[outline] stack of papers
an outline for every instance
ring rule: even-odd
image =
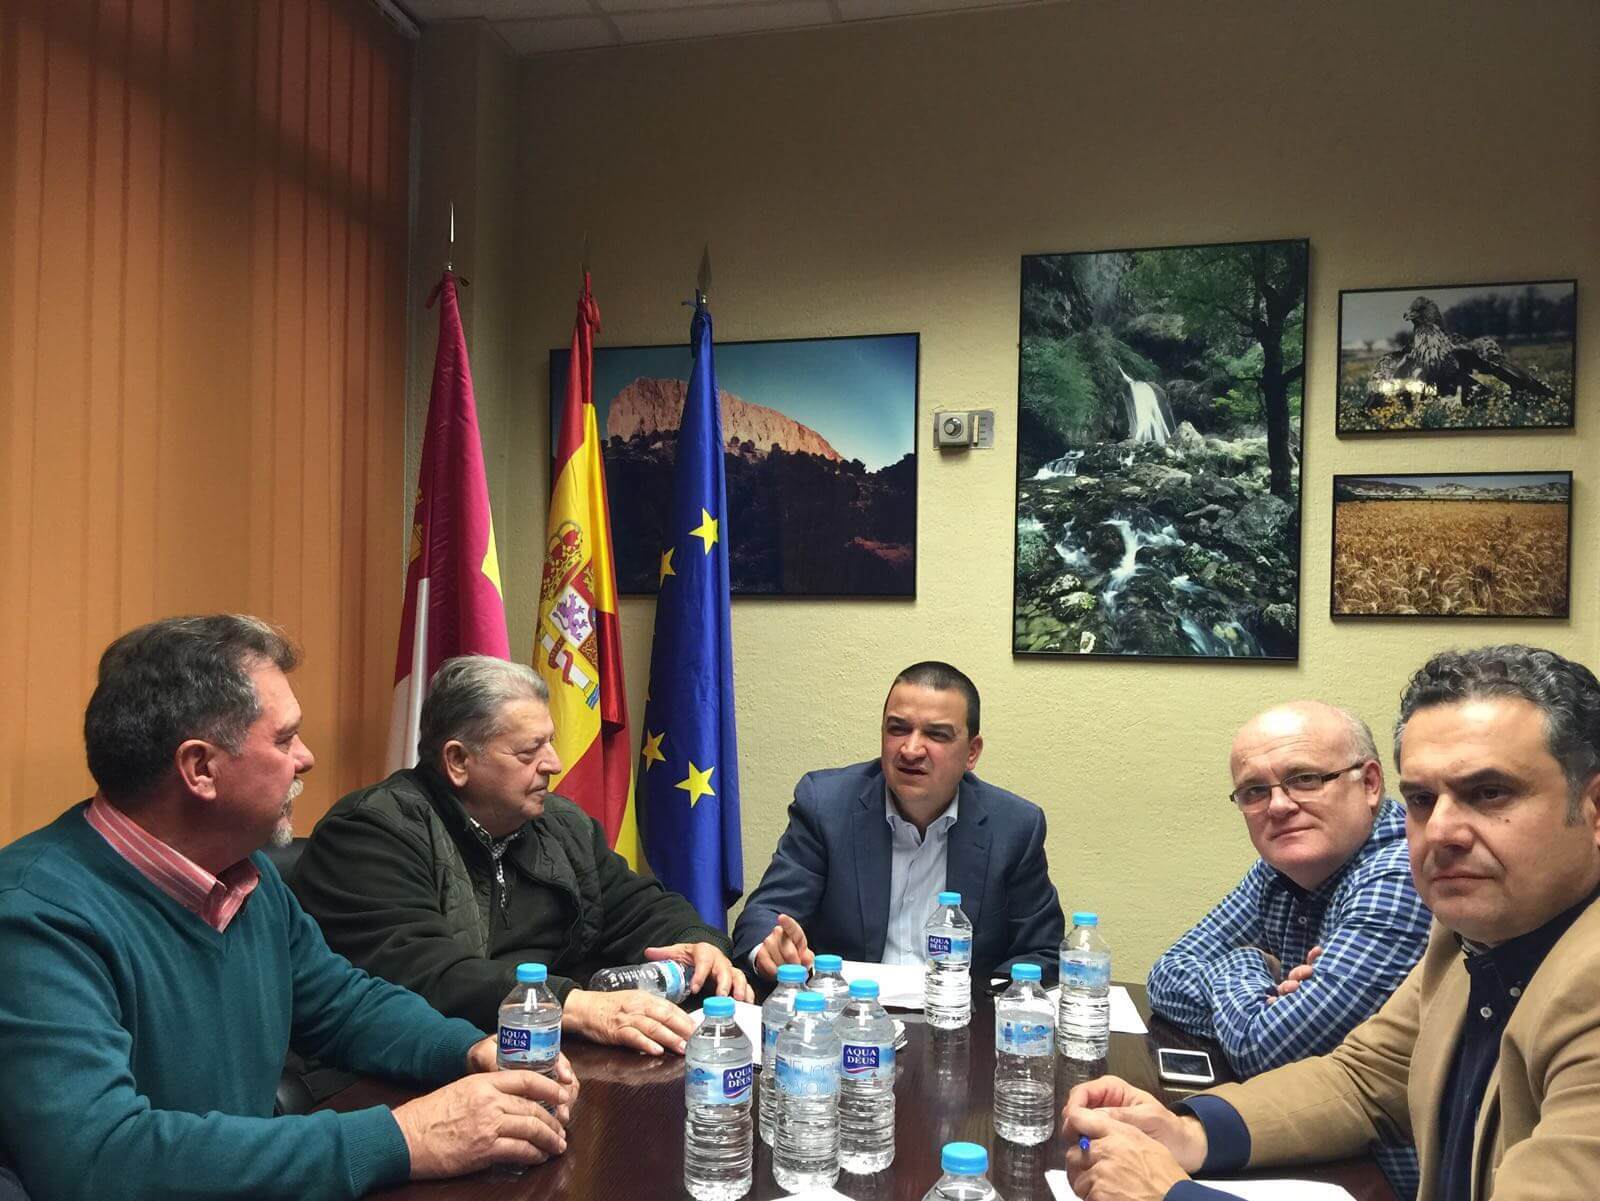
[[[877,964],[846,960],[843,964],[843,977],[850,982],[860,979],[874,980],[880,985],[879,1003],[887,1007],[922,1010],[924,1006],[924,967],[920,964]]]
[[[1295,1179],[1257,1179],[1248,1181],[1199,1181],[1211,1187],[1247,1201],[1354,1201],[1353,1195],[1341,1187],[1330,1183]],[[1065,1171],[1052,1169],[1045,1172],[1046,1182],[1057,1201],[1079,1201],[1078,1196],[1071,1188]]]

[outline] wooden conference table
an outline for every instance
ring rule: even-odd
[[[570,1039],[564,1046],[582,1082],[564,1156],[519,1175],[490,1171],[451,1180],[408,1184],[371,1195],[392,1201],[586,1201],[687,1199],[682,1183],[683,1059],[677,1056],[651,1057]],[[909,1044],[898,1056],[895,1161],[888,1170],[869,1177],[841,1174],[836,1190],[860,1201],[919,1201],[939,1176],[938,1157],[944,1142],[963,1140],[982,1144],[991,1150],[990,1177],[1005,1201],[1052,1201],[1044,1170],[1064,1167],[1065,1146],[1059,1132],[1040,1147],[1020,1148],[995,1137],[991,1121],[994,1061],[992,999],[978,997],[969,1029],[953,1033],[928,1029],[919,1013],[895,1014],[907,1023]],[[1187,1035],[1159,1019],[1151,1020],[1143,987],[1131,984],[1128,988],[1152,1032],[1146,1036],[1113,1034],[1107,1064],[1082,1067],[1057,1058],[1057,1107],[1073,1083],[1108,1070],[1173,1102],[1185,1095],[1162,1087],[1155,1070],[1156,1045],[1206,1048],[1222,1073],[1227,1063],[1217,1047]],[[1360,1201],[1395,1201],[1376,1162],[1364,1158],[1294,1170],[1293,1175],[1338,1183]],[[329,1099],[325,1107],[343,1111],[383,1103],[397,1105],[416,1093],[384,1082],[361,1080]],[[772,1179],[769,1149],[757,1137],[751,1201],[775,1201],[787,1196]]]

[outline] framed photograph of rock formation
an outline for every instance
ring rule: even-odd
[[[738,595],[775,595],[908,597],[915,596],[919,337],[916,333],[827,338],[716,343],[716,366],[723,418],[732,592]],[[619,586],[624,593],[655,593],[671,493],[676,435],[691,365],[688,345],[597,348],[594,363],[594,396],[602,438]],[[562,396],[569,350],[550,351],[550,396]],[[559,429],[560,404],[552,404],[552,447]]]
[[[1341,291],[1340,301],[1337,433],[1467,429],[1572,428],[1575,416],[1576,280],[1437,286],[1428,285]]]
[[[1298,654],[1301,452],[1308,242],[1288,240],[1026,256],[1021,265],[1019,400],[1013,625],[1013,653],[1292,661]]]
[[[1564,618],[1569,616],[1572,472],[1544,472],[1386,475],[1382,476],[1334,475],[1330,616]]]

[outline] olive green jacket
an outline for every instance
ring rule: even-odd
[[[542,816],[529,822],[503,855],[504,889],[498,884],[492,857],[445,779],[431,768],[406,769],[341,799],[317,825],[293,874],[292,886],[304,908],[319,922],[330,945],[362,968],[418,992],[442,1012],[494,1030],[499,1004],[512,987],[519,962],[542,962],[550,969],[550,984],[560,998],[600,967],[642,961],[646,946],[707,941],[729,951],[726,935],[706,925],[688,901],[633,871],[607,845],[603,828],[568,799],[550,795]]]

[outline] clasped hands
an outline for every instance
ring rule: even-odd
[[[638,989],[599,992],[575,988],[568,993],[563,1006],[563,1030],[595,1042],[626,1046],[650,1055],[660,1055],[669,1050],[681,1055],[696,1025],[676,1003]],[[747,980],[720,949],[711,943],[700,942],[648,948],[644,953],[647,960],[677,962],[684,970],[691,994],[699,992],[709,979],[717,995],[731,995],[737,1000],[752,1002],[755,997]]]
[[[1271,1005],[1297,990],[1303,982],[1311,978],[1316,960],[1322,956],[1323,949],[1320,945],[1310,949],[1304,962],[1294,967],[1285,976],[1280,959],[1265,951],[1256,948],[1262,956],[1268,970],[1276,983],[1274,989],[1267,997],[1267,1003]]]
[[[1063,1132],[1070,1145],[1066,1157],[1068,1176],[1077,1195],[1085,1201],[1161,1201],[1174,1184],[1186,1179],[1204,1163],[1207,1147],[1205,1132],[1197,1118],[1172,1112],[1158,1098],[1112,1075],[1075,1086],[1069,1094],[1063,1116]],[[1089,1150],[1081,1150],[1079,1139],[1089,1139]]]

